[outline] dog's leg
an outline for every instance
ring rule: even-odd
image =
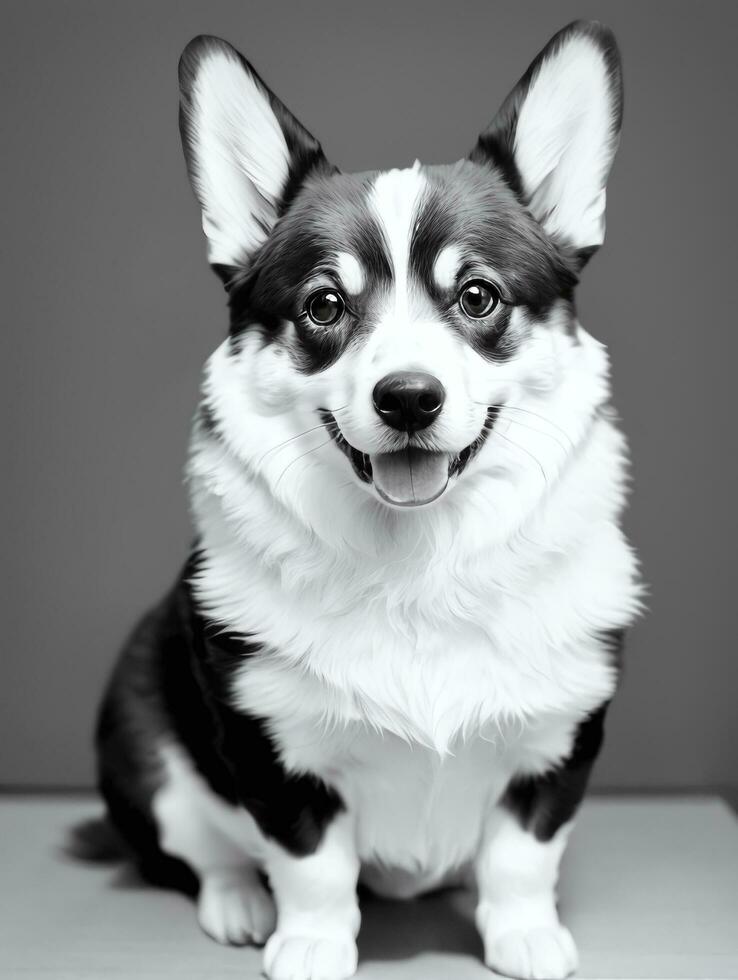
[[[337,791],[314,774],[288,770],[275,736],[263,719],[233,704],[231,666],[244,658],[244,641],[196,622],[201,649],[199,667],[210,691],[218,693],[211,701],[211,709],[217,714],[220,751],[228,761],[236,797],[259,830],[262,867],[268,876],[276,906],[277,925],[264,950],[264,971],[271,980],[344,980],[354,974],[357,964],[356,938],[360,920],[356,891],[359,866],[354,837],[354,823]]]
[[[554,769],[542,775],[513,781],[489,818],[476,864],[479,897],[475,918],[484,943],[486,964],[497,972],[524,980],[565,978],[576,969],[578,959],[576,947],[570,933],[559,921],[556,905],[556,887],[560,861],[566,845],[573,818],[583,795],[591,768],[602,742],[604,706],[579,725],[569,757]]]
[[[248,814],[228,805],[211,792],[182,753],[171,749],[162,751],[167,777],[152,799],[152,810],[156,821],[160,846],[165,853],[185,861],[199,878],[197,909],[199,925],[210,937],[223,944],[264,943],[274,929],[275,915],[273,900],[260,881],[257,869],[258,857],[261,850],[261,836],[255,823]],[[230,825],[230,836],[224,827]]]
[[[267,943],[264,954],[264,971],[271,980],[344,980],[354,974],[357,966],[357,950],[355,941],[360,921],[356,890],[359,866],[354,844],[353,821],[346,813],[337,816],[327,828],[317,849],[307,856],[294,856],[277,844],[272,844],[267,853],[266,868],[277,906],[277,929]]]
[[[477,861],[479,900],[476,912],[476,922],[484,943],[485,963],[499,973],[518,978],[564,978],[577,968],[577,952],[570,933],[560,924],[557,913],[555,891],[559,862],[565,846],[569,828],[564,826],[548,841],[542,842],[520,825],[514,816],[500,809],[496,814]]]

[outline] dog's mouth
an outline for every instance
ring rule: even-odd
[[[388,503],[400,507],[416,507],[431,503],[444,493],[452,476],[459,476],[482,447],[495,423],[499,410],[499,406],[491,406],[487,412],[484,424],[477,438],[459,453],[431,450],[413,445],[391,452],[367,454],[353,447],[345,438],[334,416],[328,410],[320,410],[319,414],[334,442],[349,460],[360,481],[374,486],[379,496]]]

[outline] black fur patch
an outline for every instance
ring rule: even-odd
[[[576,268],[570,257],[550,240],[496,171],[463,159],[454,165],[423,168],[429,186],[418,217],[411,242],[410,271],[432,299],[441,318],[483,356],[491,360],[502,361],[512,357],[526,337],[508,331],[513,306],[524,310],[526,322],[544,318],[556,303],[573,303],[573,291],[578,280]],[[500,287],[503,301],[489,317],[473,322],[461,312],[458,303],[459,288],[465,281],[476,276],[489,277]],[[449,289],[440,289],[433,276],[434,261],[446,245],[456,245],[463,259],[456,283]]]
[[[571,751],[565,760],[542,776],[517,778],[510,783],[501,803],[517,815],[523,827],[529,830],[541,841],[550,840],[561,826],[573,817],[583,797],[592,767],[600,751],[604,735],[604,719],[610,702],[606,702],[582,721],[576,731]],[[611,657],[612,666],[619,672],[622,668],[622,657],[626,630],[618,628],[599,632],[598,637],[601,646]]]
[[[306,373],[314,373],[332,364],[356,335],[372,328],[372,287],[391,281],[392,275],[377,222],[365,205],[374,175],[313,174],[308,178],[257,257],[251,270],[232,284],[230,292],[231,333],[236,336],[258,324],[268,342],[283,336],[285,324],[294,323],[297,342],[289,348],[298,369]],[[338,251],[346,251],[358,257],[367,278],[367,287],[361,296],[353,297],[339,323],[329,328],[315,327],[304,314],[304,304],[316,275],[326,276],[326,284],[337,283],[338,277],[334,268],[335,256]]]
[[[194,669],[198,677],[203,698],[208,705],[216,726],[215,747],[229,774],[229,794],[232,801],[240,803],[250,812],[265,835],[274,839],[294,855],[303,856],[314,852],[321,841],[325,828],[343,807],[343,802],[334,790],[312,774],[291,774],[284,768],[264,720],[233,707],[230,686],[235,670],[251,656],[257,654],[262,657],[271,655],[257,641],[225,632],[198,612],[188,584],[184,582],[182,587],[187,591],[193,632]]]
[[[578,727],[572,749],[567,759],[557,767],[541,776],[513,779],[500,803],[515,814],[524,828],[532,833],[540,841],[548,841],[555,835],[559,828],[573,817],[583,797],[592,766],[600,750],[604,733],[603,724],[607,705],[603,705],[584,720]]]
[[[232,708],[227,685],[235,667],[253,654],[267,655],[256,641],[223,634],[196,609],[188,582],[195,566],[192,558],[169,595],[138,624],[117,662],[102,704],[97,727],[98,783],[112,821],[136,856],[147,879],[193,892],[197,881],[185,863],[162,853],[151,807],[152,799],[164,778],[156,749],[164,740],[179,744],[213,791],[231,803],[247,807],[264,833],[296,855],[314,852],[328,823],[343,806],[337,794],[314,776],[292,776],[283,768],[263,721]]]
[[[422,168],[429,186],[418,217],[411,244],[410,267],[429,292],[439,293],[432,277],[432,267],[436,257],[446,244],[458,245],[468,268],[474,261],[491,267],[499,276],[505,288],[503,299],[514,305],[521,305],[534,311],[545,310],[561,296],[570,297],[578,279],[576,270],[517,199],[505,182],[495,171],[465,159],[451,166],[437,166]]]
[[[157,827],[151,809],[152,799],[163,778],[156,748],[164,738],[173,736],[185,746],[189,744],[199,757],[198,768],[209,770],[211,782],[228,784],[216,754],[209,750],[213,735],[212,723],[197,694],[197,687],[188,668],[187,646],[182,643],[183,611],[179,594],[175,590],[141,620],[126,643],[113,672],[100,709],[96,733],[98,784],[112,822],[132,850],[145,877],[149,880],[179,888],[194,895],[197,888],[196,878],[185,863],[163,853],[159,846]],[[199,734],[199,743],[193,743],[193,733]]]

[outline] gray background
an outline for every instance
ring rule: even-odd
[[[453,160],[464,153],[533,56],[555,30],[577,16],[597,17],[614,27],[623,51],[626,85],[625,132],[610,186],[607,245],[586,271],[579,301],[584,325],[611,348],[618,405],[632,444],[635,495],[626,520],[651,584],[650,614],[631,635],[625,680],[611,716],[607,746],[596,772],[597,785],[619,787],[731,786],[738,781],[734,572],[736,481],[734,389],[738,353],[732,287],[735,280],[736,69],[734,4],[515,2],[373,3],[184,2],[4,2],[0,40],[3,355],[2,359],[4,588],[0,692],[0,783],[9,786],[83,786],[92,780],[91,730],[95,704],[117,648],[138,613],[167,587],[186,551],[189,533],[181,470],[201,364],[226,330],[225,294],[207,268],[197,209],[187,184],[177,129],[176,65],[181,48],[197,32],[219,33],[241,49],[343,169]]]

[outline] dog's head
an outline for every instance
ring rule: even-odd
[[[191,181],[201,206],[210,262],[229,292],[231,335],[211,364],[205,386],[208,421],[254,470],[261,470],[271,482],[317,479],[322,487],[355,485],[389,508],[427,505],[480,472],[523,474],[541,462],[536,440],[545,437],[569,449],[600,396],[602,379],[593,383],[592,342],[577,326],[572,297],[580,270],[604,237],[605,185],[617,144],[621,113],[621,83],[618,55],[611,33],[598,24],[577,22],[556,35],[534,61],[465,159],[449,166],[415,166],[387,172],[344,175],[327,161],[318,143],[283,106],[244,59],[224,41],[202,37],[190,43],[181,60],[181,127]]]

